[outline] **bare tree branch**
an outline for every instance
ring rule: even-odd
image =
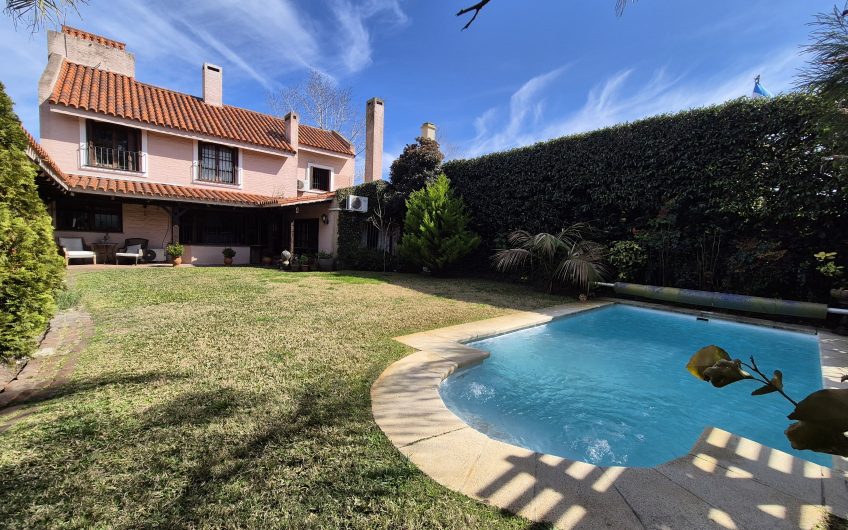
[[[352,95],[350,87],[337,87],[329,77],[313,69],[306,79],[297,85],[269,94],[269,104],[275,113],[281,116],[291,111],[299,112],[304,123],[324,129],[336,131],[353,144],[355,153],[360,154],[364,148],[364,123],[352,102]]]
[[[488,4],[490,0],[481,0],[475,4],[466,8],[461,9],[455,16],[461,16],[474,10],[474,13],[470,20],[468,21],[462,29],[463,30],[467,29],[474,22],[482,8]]]
[[[475,4],[460,10],[455,16],[461,16],[473,11],[473,15],[469,21],[465,25],[462,29],[463,30],[467,29],[475,20],[482,9],[484,7],[488,4],[490,0],[481,0]],[[622,15],[626,6],[630,3],[637,1],[635,0],[616,0],[616,4],[615,11],[618,16]]]

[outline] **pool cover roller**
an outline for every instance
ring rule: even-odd
[[[824,304],[776,299],[705,291],[617,282],[613,286],[614,291],[619,294],[677,303],[710,307],[748,312],[816,319],[826,319],[828,310],[828,306]]]

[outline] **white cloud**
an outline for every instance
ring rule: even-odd
[[[200,2],[113,0],[105,10],[100,2],[80,5],[80,17],[70,14],[67,24],[125,42],[128,50],[135,53],[139,80],[196,94],[200,84],[200,65],[207,61],[224,66],[226,84],[257,83],[268,91],[301,76],[307,69],[315,69],[335,78],[359,72],[372,63],[373,28],[379,26],[381,31],[400,26],[408,22],[399,0],[323,0],[324,8],[311,11],[293,0],[207,0]],[[23,26],[15,29],[8,17],[0,17],[0,44],[17,67],[6,69],[0,78],[17,103],[19,114],[30,129],[37,133],[36,83],[47,60],[44,32],[31,36]]]
[[[803,60],[796,48],[772,55],[772,59],[734,68],[710,78],[694,80],[685,75],[669,76],[665,68],[657,69],[651,77],[639,87],[631,81],[636,71],[629,69],[614,73],[603,82],[589,89],[583,106],[565,115],[545,117],[542,110],[549,96],[545,92],[556,71],[533,77],[511,96],[507,119],[495,119],[504,112],[501,107],[489,108],[475,120],[476,136],[466,145],[465,156],[471,157],[494,151],[525,145],[565,135],[588,131],[649,116],[719,103],[742,96],[751,95],[754,75],[761,74],[765,86],[775,94],[791,89],[795,72]]]

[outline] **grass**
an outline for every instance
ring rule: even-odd
[[[474,280],[443,280],[395,274],[289,273],[249,268],[140,268],[72,273],[69,306],[79,304],[93,315],[96,334],[80,358],[71,383],[55,398],[39,404],[27,418],[0,435],[0,522],[9,528],[80,527],[381,528],[538,528],[524,519],[503,513],[443,488],[425,476],[390,444],[371,418],[369,386],[386,366],[412,351],[390,338],[416,331],[496,316],[514,309],[529,309],[560,303],[564,299],[531,292],[519,286]]]

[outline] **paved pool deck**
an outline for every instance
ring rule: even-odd
[[[535,521],[551,522],[560,528],[667,528],[671,529],[730,528],[763,529],[814,528],[828,512],[848,518],[848,460],[836,459],[836,469],[822,467],[717,428],[706,429],[687,455],[653,468],[605,467],[540,453],[495,440],[470,427],[446,408],[437,390],[442,380],[458,369],[484,360],[488,354],[463,343],[533,326],[614,303],[631,301],[606,300],[562,305],[535,311],[518,312],[500,317],[395,338],[418,351],[390,365],[372,386],[372,411],[376,422],[396,447],[432,479],[453,490]],[[848,373],[848,339],[820,331],[819,339],[825,387],[839,387],[840,375]],[[715,317],[761,324],[767,321],[711,314]],[[697,315],[705,312],[682,310]]]

